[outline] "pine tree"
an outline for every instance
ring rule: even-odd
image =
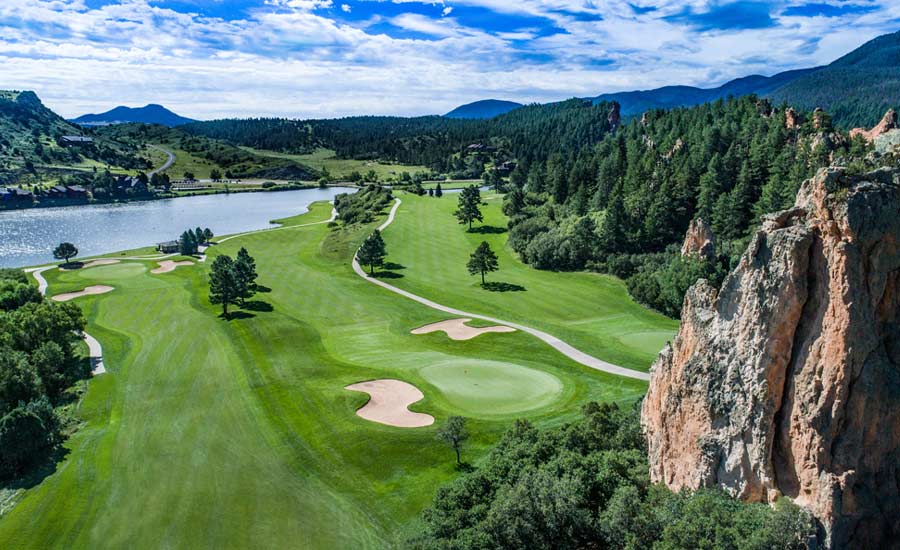
[[[360,264],[370,266],[370,272],[373,276],[375,272],[375,267],[383,265],[384,258],[387,256],[386,247],[379,230],[375,230],[375,232],[366,239],[358,251],[356,257]]]
[[[233,268],[238,291],[238,297],[241,303],[255,294],[257,289],[256,280],[258,276],[256,270],[255,260],[251,257],[246,249],[242,247],[238,252],[233,264]]]
[[[440,183],[438,182],[436,186],[434,191],[435,197],[441,198],[443,194],[442,188]]]
[[[472,276],[480,273],[483,286],[485,283],[485,274],[489,272],[493,272],[498,270],[498,259],[496,255],[492,250],[487,242],[483,241],[479,246],[472,254],[467,264],[467,269]]]
[[[209,299],[212,304],[222,304],[223,308],[223,316],[228,318],[228,306],[231,304],[237,304],[240,297],[240,288],[235,275],[234,262],[228,255],[222,255],[216,257],[212,264],[210,275]]]
[[[459,199],[458,210],[454,213],[460,224],[468,224],[471,231],[473,221],[483,221],[483,216],[480,209],[481,203],[480,189],[473,185],[463,189],[460,194]]]

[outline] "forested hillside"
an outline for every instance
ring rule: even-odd
[[[594,147],[575,152],[550,154],[546,162],[531,163],[523,188],[516,187],[507,195],[505,209],[510,217],[510,244],[527,262],[539,268],[568,270],[591,269],[612,273],[626,279],[635,298],[670,315],[677,317],[686,288],[701,276],[717,280],[742,249],[749,231],[763,214],[789,207],[801,182],[820,168],[839,158],[862,157],[868,147],[860,140],[853,142],[831,128],[827,115],[805,116],[806,124],[795,126],[787,120],[784,108],[775,109],[767,102],[751,96],[689,108],[651,112],[641,121],[635,120]],[[717,259],[681,258],[678,251],[690,221],[697,216],[709,222],[718,241]]]
[[[443,173],[465,170],[469,161],[466,148],[470,145],[484,145],[486,149],[500,153],[498,161],[514,158],[524,161],[543,158],[553,151],[577,149],[598,142],[611,127],[607,117],[611,106],[607,104],[593,105],[588,101],[575,99],[555,104],[526,106],[489,120],[450,119],[436,116],[411,118],[391,117],[360,117],[326,120],[295,121],[280,119],[225,120],[190,124],[180,128],[190,133],[229,141],[236,144],[275,151],[304,152],[320,146],[334,149],[340,158],[379,159],[414,165],[424,165],[436,172]],[[475,177],[481,176],[483,165],[476,170]]]
[[[71,124],[43,105],[37,95],[32,92],[0,91],[0,184],[37,181],[49,174],[68,168],[88,169],[109,166],[130,169],[145,169],[148,162],[138,154],[138,149],[128,144],[100,137]],[[64,136],[77,136],[85,139],[78,142],[67,142]]]
[[[820,107],[828,111],[834,118],[835,123],[845,129],[862,126],[867,127],[875,125],[887,109],[900,107],[900,32],[876,38],[824,68],[801,77],[771,93],[770,98],[776,102],[784,101],[796,107],[809,110]]]

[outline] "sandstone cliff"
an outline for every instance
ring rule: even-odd
[[[686,257],[691,256],[703,259],[714,259],[716,250],[715,239],[711,226],[699,217],[690,222],[681,251],[681,256]]]
[[[889,109],[878,124],[870,130],[866,130],[863,128],[855,128],[850,131],[850,137],[861,136],[870,143],[875,141],[878,137],[898,128],[897,114],[893,109]]]
[[[886,170],[853,179],[838,168],[824,170],[801,187],[794,209],[767,217],[737,266],[718,291],[702,280],[687,293],[678,337],[660,355],[653,368],[650,388],[643,405],[642,421],[649,446],[652,479],[674,489],[719,486],[746,500],[771,502],[784,494],[810,510],[820,523],[822,544],[834,548],[900,548],[900,187],[897,174]]]

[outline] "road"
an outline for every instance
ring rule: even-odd
[[[542,331],[518,324],[445,306],[391,285],[381,280],[369,277],[354,256],[352,264],[354,271],[362,278],[374,284],[439,311],[462,317],[469,317],[511,327],[534,336],[543,341],[567,357],[587,367],[612,374],[639,380],[649,381],[650,377],[649,373],[641,372],[615,365],[592,356],[577,349],[558,338]],[[386,221],[378,229],[382,232],[391,225],[394,220],[401,202],[399,197],[392,208]]]
[[[168,150],[156,145],[148,144],[147,147],[158,150],[166,154],[168,157],[167,161],[159,168],[155,169],[148,173],[148,177],[162,172],[166,170],[171,167],[174,163],[176,159],[175,154]]]

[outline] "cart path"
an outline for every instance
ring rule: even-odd
[[[147,174],[149,177],[159,173],[163,172],[171,167],[174,163],[176,159],[175,154],[168,150],[156,145],[147,144],[148,147],[165,153],[168,157],[167,161],[159,168],[153,170]]]
[[[352,263],[353,270],[362,278],[376,285],[436,310],[458,316],[474,318],[501,325],[505,325],[530,334],[543,341],[567,357],[587,367],[612,374],[639,380],[648,381],[650,377],[649,373],[628,369],[599,359],[579,350],[555,336],[533,328],[499,319],[464,311],[446,306],[391,285],[381,280],[368,276],[354,256]],[[398,198],[390,211],[387,219],[378,229],[383,232],[393,223],[398,209],[402,201]]]

